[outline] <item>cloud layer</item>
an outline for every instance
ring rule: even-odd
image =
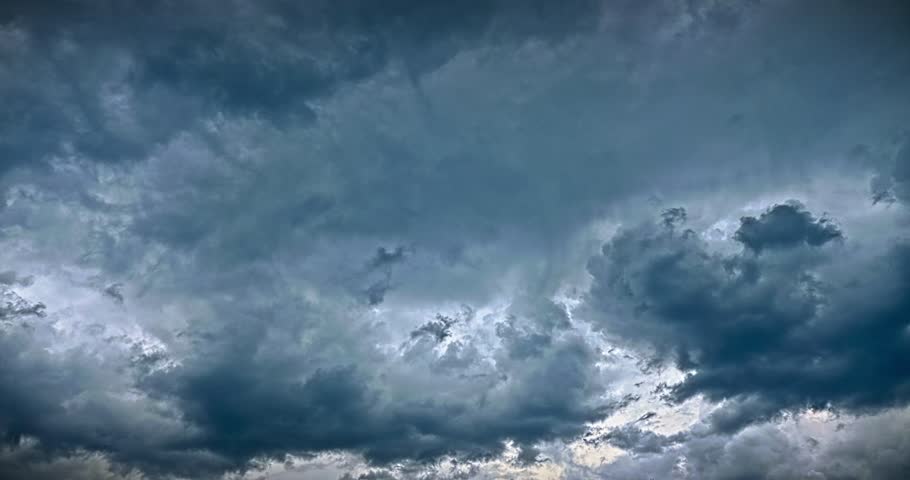
[[[907,228],[910,105],[907,6],[897,1],[808,3],[783,1],[476,1],[309,2],[269,1],[110,2],[75,0],[56,5],[12,0],[0,6],[0,353],[0,476],[15,478],[310,478],[327,457],[346,459],[327,469],[336,478],[901,478],[907,439],[880,426],[905,423],[910,391],[910,251]],[[806,443],[792,437],[794,420],[810,414],[844,416],[844,425]]]

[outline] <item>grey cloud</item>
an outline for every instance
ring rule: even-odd
[[[346,473],[339,477],[338,480],[370,480],[374,479],[381,480],[427,480],[431,479],[448,480],[471,480],[487,478],[482,472],[480,465],[466,462],[460,462],[454,459],[440,464],[421,468],[412,466],[398,466],[393,469],[371,469],[366,472],[358,474]]]
[[[656,449],[636,450],[633,443],[630,454],[595,470],[598,478],[666,478],[723,480],[760,478],[767,479],[815,478],[824,479],[899,479],[905,477],[910,468],[905,455],[908,446],[906,410],[898,410],[852,420],[846,428],[831,433],[826,427],[824,437],[816,439],[792,427],[792,421],[760,424],[734,434],[699,433],[689,435],[674,445]],[[652,433],[649,437],[665,438]]]
[[[373,352],[357,326],[346,339],[326,327],[304,307],[297,319],[283,316],[261,317],[253,324],[241,317],[225,330],[216,332],[178,367],[143,374],[137,384],[154,398],[169,399],[183,414],[183,418],[197,433],[168,444],[172,449],[207,452],[224,463],[200,463],[195,471],[187,463],[166,467],[181,474],[198,475],[228,468],[242,468],[252,457],[278,457],[289,452],[301,453],[343,450],[361,453],[370,461],[379,464],[394,462],[431,462],[445,455],[472,458],[488,458],[502,452],[504,440],[510,439],[529,447],[542,440],[569,439],[582,433],[586,423],[603,417],[615,409],[608,400],[599,400],[603,387],[593,364],[597,354],[582,338],[571,336],[554,339],[517,361],[501,348],[494,352],[496,363],[470,361],[458,364],[457,356],[478,356],[457,343],[450,344],[444,356],[438,356],[419,342],[411,343],[400,363]],[[301,351],[293,347],[302,335],[326,335],[333,342],[315,340],[320,347]],[[129,458],[129,453],[110,448],[117,458]],[[333,352],[341,347],[345,354],[337,358]]]
[[[687,213],[685,209],[681,207],[672,207],[661,213],[662,222],[665,227],[674,228],[685,223],[687,218]]]
[[[385,299],[386,294],[393,288],[392,279],[392,267],[404,261],[407,255],[407,249],[401,245],[392,250],[388,250],[384,247],[378,247],[376,253],[367,263],[367,279],[374,279],[364,291],[367,298],[368,303],[373,306],[381,304]]]
[[[411,333],[411,337],[415,338],[420,336],[427,335],[439,342],[443,341],[451,335],[451,328],[457,321],[457,319],[438,314],[435,319],[422,325]]]
[[[14,292],[0,287],[0,321],[8,322],[19,317],[35,316],[40,317],[44,316],[46,306],[40,302],[31,302],[23,298]]]
[[[785,248],[804,244],[812,246],[820,246],[830,241],[843,238],[841,231],[827,218],[816,219],[800,203],[792,202],[786,204],[774,205],[758,217],[744,217],[740,220],[741,224],[734,237],[738,241],[753,251],[758,252],[767,249]]]
[[[516,461],[519,465],[531,465],[536,464],[541,462],[541,457],[540,459],[541,452],[539,449],[533,446],[522,446],[517,456]]]
[[[368,267],[371,269],[375,269],[383,267],[390,266],[403,261],[406,257],[405,249],[403,246],[399,246],[392,250],[388,250],[384,247],[377,248],[376,254],[368,263]]]
[[[892,185],[892,181],[890,177],[879,175],[877,175],[870,180],[870,188],[872,192],[872,198],[873,204],[883,203],[888,204],[892,204],[896,199],[891,189]]]
[[[890,161],[886,160],[878,165],[879,171],[872,179],[870,187],[872,191],[874,203],[883,202],[890,203],[896,200],[906,203],[910,200],[910,140],[905,140],[898,144]]]
[[[21,276],[16,273],[17,272],[10,270],[0,272],[0,285],[12,286],[15,285],[24,286],[28,286],[32,284],[34,280],[34,278],[30,276]]]
[[[654,116],[664,119],[665,144],[691,172],[691,180],[718,181],[731,173],[723,160],[758,142],[788,154],[802,142],[779,141],[797,129],[813,139],[829,130],[814,117],[837,118],[837,111],[800,119],[784,99],[741,106],[762,120],[759,139],[736,139],[716,147],[724,153],[705,155],[696,139],[728,134],[709,115],[729,116],[727,98],[739,98],[743,84],[757,84],[751,91],[765,92],[781,81],[806,94],[807,112],[836,108],[831,102],[815,101],[814,78],[850,78],[860,57],[898,76],[904,66],[888,55],[893,28],[886,22],[872,36],[855,31],[846,2],[831,25],[818,26],[821,39],[833,28],[845,42],[863,39],[865,52],[844,51],[807,63],[789,49],[763,42],[768,34],[760,21],[722,29],[717,19],[752,15],[793,18],[796,13],[783,6],[718,6],[715,1],[688,5],[666,2],[644,7],[634,2],[573,2],[571,8],[555,8],[548,2],[487,2],[459,7],[433,2],[398,2],[380,7],[368,2],[290,6],[282,2],[217,4],[190,2],[180,10],[130,3],[109,10],[93,2],[75,2],[68,8],[35,10],[21,2],[7,8],[15,26],[36,49],[57,48],[67,55],[92,58],[93,74],[72,82],[63,81],[52,66],[38,70],[28,53],[21,54],[23,88],[39,96],[84,82],[81,92],[106,81],[126,89],[107,96],[109,105],[75,91],[30,105],[65,114],[54,102],[76,105],[74,114],[45,138],[46,127],[8,137],[18,142],[43,137],[21,148],[37,155],[55,151],[59,130],[78,131],[68,143],[91,142],[114,151],[109,156],[141,159],[189,133],[200,136],[216,160],[195,172],[190,161],[167,165],[162,194],[178,193],[177,206],[148,199],[134,225],[139,233],[167,242],[196,245],[215,232],[226,237],[203,250],[266,256],[296,227],[388,234],[409,231],[440,250],[517,227],[535,231],[526,241],[569,229],[603,211],[604,204],[633,192],[632,185],[674,186],[677,178],[663,175],[665,154],[628,130]],[[270,136],[265,126],[255,145],[284,143],[295,155],[271,151],[267,165],[235,164],[238,149],[216,132],[220,120],[241,118],[276,127]],[[395,96],[342,114],[331,100],[346,96],[372,98],[370,82],[387,83],[398,57],[420,76],[419,93],[430,100],[430,113],[414,107],[416,90],[406,82],[390,82]],[[681,45],[694,48],[721,35],[736,35],[737,41],[702,64],[684,54],[661,68],[661,44],[653,42],[654,30],[679,28]],[[693,91],[668,98],[658,92],[693,89],[674,72],[691,71],[690,78],[710,76],[714,63],[732,69],[730,80],[714,86],[715,96]],[[544,73],[511,52],[542,37],[541,48],[571,48],[572,55],[554,57]],[[308,209],[301,179],[339,188],[329,199],[335,208]],[[755,48],[774,68],[733,68],[743,49]],[[622,121],[601,118],[603,105],[578,101],[580,97],[601,98],[631,115]],[[405,107],[392,129],[374,129],[389,113],[386,100]],[[490,83],[472,90],[470,103],[451,94],[453,83],[484,82]],[[318,122],[277,118],[308,108],[320,111]],[[490,115],[480,124],[472,123],[476,110],[460,108],[468,103],[490,106]],[[566,151],[529,131],[548,130],[571,146]],[[628,53],[606,63],[600,55],[605,43]],[[479,72],[462,70],[461,58],[477,55]],[[555,119],[567,107],[578,111],[577,121],[566,123]],[[862,87],[850,83],[830,85],[831,96]],[[579,79],[552,87],[554,70]],[[282,233],[262,234],[264,222],[287,225]],[[705,111],[704,117],[679,122],[680,111]],[[442,218],[459,228],[443,234],[434,228]],[[863,13],[879,21],[884,2]],[[215,184],[225,186],[219,196],[199,193]],[[483,73],[490,63],[501,65],[489,79]],[[346,132],[338,145],[329,140],[337,129]],[[440,145],[430,148],[417,138],[434,138]],[[572,165],[555,169],[550,159],[557,158]],[[122,114],[138,122],[135,127],[114,117]],[[121,48],[93,48],[117,40]],[[70,43],[52,41],[64,30]],[[294,192],[293,198],[272,199],[283,192]],[[689,29],[678,26],[677,18],[688,19]],[[120,15],[134,7],[144,15]],[[814,45],[827,53],[837,45]],[[501,195],[505,187],[521,195]],[[540,101],[511,101],[538,96]],[[511,82],[518,75],[527,85]],[[787,170],[783,162],[769,166]]]
[[[11,455],[8,459],[0,455],[0,468],[13,472],[31,472],[37,479],[46,474],[51,478],[70,468],[75,479],[80,475],[98,475],[102,478],[143,478],[142,471],[150,475],[161,473],[164,465],[170,472],[191,467],[197,470],[226,468],[228,462],[202,452],[172,450],[170,446],[192,436],[193,426],[185,424],[171,405],[161,403],[140,389],[140,379],[162,363],[163,354],[143,339],[120,338],[109,341],[92,341],[91,335],[99,336],[99,332],[88,332],[89,338],[64,334],[58,330],[60,319],[58,312],[45,313],[44,303],[28,301],[16,296],[30,307],[4,311],[6,325],[0,324],[0,437]],[[30,439],[37,439],[38,446],[19,451],[15,445]],[[123,466],[109,471],[112,464],[121,462]],[[30,317],[36,315],[42,317],[38,322]]]
[[[50,457],[40,450],[40,445],[24,442],[14,447],[6,447],[0,450],[0,476],[7,479],[56,480],[63,478],[74,480],[142,480],[146,478],[141,472],[114,464],[105,456],[95,453],[80,452],[64,456]]]
[[[686,440],[686,434],[682,433],[668,436],[659,434],[630,425],[626,425],[612,429],[606,433],[586,440],[590,444],[599,444],[604,442],[608,444],[634,454],[661,453],[667,448],[682,442]]]
[[[124,297],[122,291],[122,284],[118,283],[115,283],[108,286],[103,290],[103,294],[109,297],[118,303],[124,303]]]
[[[337,480],[398,480],[393,474],[380,470],[376,470],[354,476],[349,473],[343,475]]]
[[[758,422],[771,420],[777,418],[782,414],[781,405],[773,399],[768,399],[758,395],[745,395],[728,400],[720,407],[708,416],[708,423],[714,431],[730,433],[738,431],[751,424]]]
[[[379,305],[384,301],[386,293],[390,290],[391,286],[388,278],[384,278],[376,281],[367,288],[364,293],[366,294],[368,303],[371,305]]]
[[[33,317],[45,317],[46,306],[41,302],[34,302],[22,297],[10,288],[12,286],[29,286],[33,281],[31,276],[22,277],[12,271],[0,272],[0,328],[5,327],[16,320],[28,321]],[[28,325],[23,323],[22,326]]]
[[[861,170],[819,155],[903,122],[909,64],[903,50],[906,9],[894,2],[835,2],[820,16],[813,6],[791,2],[480,1],[308,2],[196,1],[165,3],[77,0],[53,6],[25,1],[0,3],[0,188],[0,255],[19,271],[42,272],[34,286],[51,308],[12,295],[0,335],[0,418],[6,441],[35,435],[52,456],[86,448],[152,475],[176,473],[202,478],[248,467],[251,459],[342,450],[376,463],[424,466],[450,454],[466,460],[499,456],[508,440],[529,453],[541,442],[572,439],[630,400],[608,398],[610,372],[585,325],[551,300],[568,279],[582,276],[590,225],[654,195],[670,198],[724,187],[745,198],[804,186],[805,176],[824,170],[851,176]],[[594,310],[629,307],[620,325],[603,325],[634,346],[653,345],[684,368],[700,368],[674,392],[678,400],[699,393],[747,406],[753,395],[777,409],[828,400],[859,409],[906,398],[898,383],[907,354],[897,332],[903,314],[900,253],[884,259],[851,290],[816,276],[836,243],[808,239],[774,249],[766,238],[772,217],[755,219],[766,247],[761,255],[714,255],[683,229],[683,210],[669,211],[673,233],[638,232],[621,235],[592,265]],[[424,324],[430,314],[463,303],[497,309],[505,301],[512,306],[453,324]],[[95,304],[99,284],[83,275],[122,282]],[[21,276],[2,274],[0,284],[25,289]],[[803,380],[814,393],[793,393],[792,378]],[[831,288],[851,294],[829,306]],[[824,330],[806,319],[825,318]],[[131,301],[112,306],[125,291]]]
[[[521,30],[509,33],[525,39],[549,25],[554,35],[563,35],[589,23],[597,2],[581,2],[569,9],[554,9],[546,2],[539,2],[522,9],[508,1],[483,1],[468,7],[406,0],[380,6],[364,0],[342,4],[320,1],[296,6],[282,0],[255,3],[196,0],[178,6],[129,1],[113,6],[90,0],[44,8],[20,1],[6,2],[0,15],[5,51],[4,100],[8,107],[0,124],[5,134],[0,145],[0,168],[34,165],[52,155],[75,153],[106,161],[137,160],[149,152],[155,144],[169,140],[184,130],[199,127],[199,117],[221,111],[244,115],[262,115],[281,125],[312,121],[315,116],[307,101],[332,94],[346,84],[365,80],[400,58],[415,78],[439,66],[463,48],[465,42],[476,41],[499,18],[522,18],[528,22]]]
[[[603,254],[592,259],[588,267],[595,280],[588,301],[594,316],[602,319],[600,325],[609,333],[653,349],[685,371],[692,370],[681,383],[671,389],[670,398],[681,401],[700,393],[716,400],[727,398],[736,401],[714,415],[714,426],[722,431],[736,430],[753,421],[769,419],[781,410],[830,405],[850,409],[879,408],[907,403],[908,372],[902,368],[910,354],[906,336],[907,301],[903,293],[910,278],[908,247],[901,242],[879,255],[865,255],[861,262],[816,250],[804,232],[797,236],[769,233],[763,229],[773,209],[762,219],[743,218],[739,232],[748,231],[745,248],[787,238],[795,249],[776,256],[712,253],[697,233],[648,224],[619,233],[603,249]],[[807,212],[787,210],[799,226],[813,225]]]
[[[847,158],[870,173],[869,188],[873,204],[883,204],[890,205],[896,202],[906,203],[908,199],[908,180],[910,180],[910,150],[910,133],[904,125],[897,133],[891,131],[889,136],[888,131],[881,133],[876,137],[878,141],[857,144],[848,150]]]
[[[501,322],[496,325],[496,333],[506,347],[510,358],[519,359],[537,356],[551,346],[556,333],[570,327],[567,315],[563,307],[547,301],[532,301],[517,302],[506,322]]]
[[[910,141],[907,141],[898,151],[895,156],[894,163],[894,169],[892,175],[894,182],[894,191],[896,196],[904,201],[910,200],[910,170]]]
[[[72,467],[74,476],[79,470],[79,462],[67,460],[67,455],[75,450],[102,454],[113,461],[122,462],[127,470],[143,471],[154,476],[164,471],[192,471],[226,469],[229,463],[205,452],[172,450],[171,446],[184,442],[194,429],[182,421],[178,412],[135,389],[135,378],[143,372],[141,366],[131,368],[130,360],[115,349],[106,349],[103,362],[86,350],[85,346],[74,348],[63,354],[49,352],[53,346],[51,332],[39,325],[28,330],[19,329],[0,332],[0,346],[2,350],[0,372],[0,408],[0,433],[7,444],[15,444],[25,438],[37,438],[41,445],[39,458],[52,466],[31,465],[31,460],[20,465],[6,465],[7,469],[40,472],[45,468],[59,472]],[[102,348],[94,345],[96,355]]]
[[[652,419],[653,418],[657,417],[657,413],[652,411],[649,411],[642,415],[637,421],[638,422],[645,422]]]

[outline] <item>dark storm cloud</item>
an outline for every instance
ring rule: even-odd
[[[781,206],[773,207],[759,219],[743,217],[737,237],[747,248],[787,245],[790,249],[761,255],[712,253],[697,233],[648,224],[621,232],[603,248],[603,254],[590,260],[589,271],[596,279],[588,300],[594,308],[606,313],[601,325],[610,333],[648,345],[690,374],[672,389],[671,399],[683,400],[700,393],[717,400],[728,398],[735,400],[713,415],[712,422],[721,431],[736,430],[753,421],[768,419],[782,410],[829,405],[850,409],[879,408],[904,404],[910,399],[910,370],[904,367],[910,357],[907,318],[910,307],[905,293],[910,286],[910,246],[900,243],[878,256],[865,255],[863,260],[842,260],[841,253],[818,251],[806,230],[819,227],[808,212],[786,207],[786,222],[777,217]],[[836,230],[824,230],[817,238],[831,238]]]
[[[167,361],[180,350],[180,342],[172,341],[170,354],[145,343],[119,350],[119,342],[69,347],[60,355],[49,351],[55,339],[51,322],[27,330],[16,327],[0,331],[0,429],[10,442],[28,435],[39,439],[50,460],[74,449],[107,452],[112,460],[140,468],[148,474],[177,473],[195,478],[213,476],[230,469],[244,469],[250,459],[338,450],[360,453],[377,464],[402,461],[431,462],[444,455],[485,459],[502,452],[506,439],[528,447],[539,441],[574,437],[583,431],[585,424],[613,412],[613,404],[601,398],[604,389],[594,365],[597,353],[584,339],[569,332],[564,311],[546,302],[517,306],[508,323],[556,337],[516,360],[504,347],[493,352],[496,367],[463,345],[452,344],[441,357],[418,341],[407,346],[400,361],[381,356],[371,347],[365,326],[352,323],[350,332],[305,304],[293,305],[286,298],[279,303],[212,303],[218,310],[215,322],[201,322],[181,337],[191,348],[176,366]],[[122,391],[133,391],[137,399],[121,396]],[[313,345],[301,351],[301,341]],[[271,291],[264,279],[259,287]],[[27,461],[17,468],[28,471]]]
[[[507,37],[560,36],[591,23],[597,2],[576,2],[569,8],[554,8],[550,2],[480,1],[468,5],[404,0],[379,4],[367,1],[339,2],[319,1],[299,5],[281,0],[262,2],[219,2],[200,0],[180,4],[78,0],[54,5],[23,1],[4,2],[0,16],[0,52],[5,73],[0,92],[6,106],[0,119],[0,173],[15,165],[32,164],[53,155],[77,153],[98,160],[138,160],[160,142],[164,142],[185,129],[197,127],[201,116],[220,111],[242,114],[258,114],[280,124],[312,121],[315,116],[306,101],[330,94],[347,83],[365,80],[395,60],[403,62],[414,79],[447,61],[469,42],[476,42],[499,17],[512,20],[502,32]]]
[[[591,253],[573,243],[593,223],[653,195],[697,195],[720,186],[744,200],[780,188],[800,188],[806,175],[846,167],[817,152],[840,151],[870,130],[887,130],[906,119],[905,7],[891,2],[837,2],[824,9],[794,2],[482,1],[271,1],[75,2],[1,2],[0,13],[0,255],[18,272],[34,272],[37,280],[4,271],[0,276],[0,432],[9,445],[35,436],[48,457],[6,456],[3,472],[38,477],[61,463],[80,473],[81,449],[153,475],[181,474],[203,478],[249,467],[251,459],[343,451],[377,464],[426,465],[450,454],[461,459],[493,459],[511,441],[529,461],[541,442],[574,440],[594,422],[636,401],[634,395],[612,400],[599,343],[563,306],[551,300]],[[785,409],[825,402],[857,409],[906,401],[904,324],[907,256],[902,247],[847,274],[822,275],[841,230],[792,205],[743,223],[739,240],[762,254],[713,255],[685,225],[686,211],[669,209],[660,225],[621,234],[589,268],[596,281],[588,304],[599,311],[621,307],[624,318],[602,324],[635,346],[646,345],[697,373],[672,390],[676,401],[701,393],[730,400],[712,419],[720,432]],[[433,313],[466,303],[497,311],[473,320],[450,313],[426,323]],[[623,444],[657,452],[658,439],[628,430]],[[902,173],[889,171],[887,190],[897,197]]]
[[[120,469],[110,470],[109,457],[94,453],[106,452],[128,463],[124,470],[141,469],[151,474],[163,471],[225,469],[229,464],[204,452],[176,451],[170,447],[187,438],[187,425],[180,420],[179,413],[144,396],[132,399],[124,392],[135,391],[137,381],[155,353],[141,353],[146,359],[136,358],[135,351],[115,349],[104,343],[92,345],[71,345],[55,355],[52,351],[61,347],[59,333],[55,332],[53,318],[43,322],[17,323],[0,327],[0,437],[9,456],[0,455],[0,472],[24,472],[8,478],[40,478],[44,474],[51,478],[70,468],[75,479],[80,475],[107,475],[116,479]],[[17,446],[28,439],[37,439],[39,445],[17,453]],[[20,321],[30,320],[24,312],[16,315]],[[138,470],[126,478],[139,478]]]
[[[91,2],[75,4],[80,15],[63,12],[49,20],[70,28],[29,30],[31,16],[13,26],[27,44],[35,36],[71,31],[73,56],[101,56],[98,75],[118,88],[110,92],[79,96],[69,84],[54,77],[44,83],[23,81],[22,88],[64,92],[50,100],[70,105],[72,96],[100,112],[94,115],[75,108],[74,119],[58,119],[59,128],[34,128],[29,131],[52,143],[70,138],[76,152],[96,161],[108,156],[79,146],[94,137],[116,157],[163,156],[160,191],[141,209],[133,226],[137,234],[176,246],[208,244],[204,251],[218,256],[269,257],[293,229],[395,233],[415,222],[425,223],[450,213],[454,221],[489,231],[496,222],[475,222],[473,211],[521,172],[514,167],[490,167],[501,171],[500,180],[483,183],[481,195],[457,191],[459,186],[487,176],[486,160],[498,154],[491,151],[478,155],[458,151],[443,159],[428,158],[406,139],[432,133],[424,132],[404,137],[372,128],[383,120],[367,119],[359,126],[353,113],[343,120],[354,135],[326,148],[333,111],[326,120],[326,131],[309,136],[308,102],[326,102],[342,85],[355,90],[370,77],[401,66],[416,78],[438,68],[460,52],[481,46],[479,40],[495,41],[494,46],[540,38],[551,39],[580,32],[596,18],[596,4],[576,3],[570,8],[554,9],[549,2],[481,2],[464,7],[430,2],[398,2],[380,7],[372,2],[320,3],[297,7],[281,2],[249,4],[191,3],[178,11],[156,6],[141,7],[144,15],[127,16],[123,22],[111,20],[127,7],[97,8]],[[283,152],[268,151],[268,164],[244,164],[226,144],[227,139],[206,129],[221,117],[249,119],[272,140],[257,139],[256,143],[277,144]],[[210,161],[201,158],[169,160],[163,150],[185,133],[196,138]],[[128,41],[109,54],[89,47],[123,37]],[[146,150],[132,152],[108,137],[120,135]],[[341,191],[307,196],[307,190],[324,186],[340,185]],[[405,102],[412,100],[416,87],[404,85]],[[85,18],[93,18],[105,28],[87,29]],[[33,148],[42,156],[54,151],[50,144]],[[377,287],[370,298],[377,304],[384,293]],[[22,54],[23,67],[34,68],[29,55]],[[9,135],[17,141],[31,142],[29,135]],[[424,115],[402,121],[428,123]],[[443,164],[427,169],[419,167],[418,162]],[[200,15],[208,6],[220,15]],[[328,179],[325,169],[331,163],[337,163]],[[97,85],[103,79],[91,77],[84,82]],[[472,206],[461,205],[465,198],[474,198]],[[69,110],[47,107],[61,115]],[[158,202],[173,195],[175,202]],[[18,78],[43,75],[23,73]],[[120,29],[130,27],[130,36]]]
[[[805,244],[812,246],[820,246],[832,240],[843,238],[842,232],[826,218],[816,219],[798,203],[775,205],[758,217],[743,217],[734,238],[748,248],[758,253],[765,249],[785,248]]]
[[[718,163],[691,140],[728,134],[710,115],[727,116],[730,101],[742,102],[742,83],[755,83],[754,92],[767,92],[780,82],[791,84],[807,107],[795,110],[780,97],[741,106],[759,122],[758,135],[732,139],[724,159],[757,142],[783,152],[827,133],[832,126],[816,120],[841,117],[826,98],[859,89],[850,73],[864,70],[856,62],[882,64],[882,85],[891,85],[907,65],[893,54],[892,7],[878,1],[861,13],[877,26],[872,37],[849,21],[854,7],[831,8],[832,22],[816,25],[818,41],[832,37],[849,44],[861,41],[868,48],[838,50],[839,44],[800,43],[810,51],[782,49],[764,41],[763,24],[740,21],[752,14],[798,18],[799,7],[769,6],[767,12],[747,2],[719,5],[704,3],[576,2],[558,7],[549,2],[479,1],[466,6],[440,2],[308,2],[303,6],[282,2],[185,2],[180,5],[81,1],[54,8],[16,1],[4,6],[10,55],[10,113],[4,166],[59,153],[96,159],[130,158],[139,161],[187,131],[199,135],[215,157],[234,156],[226,141],[206,129],[213,117],[254,118],[288,134],[283,140],[300,150],[305,141],[290,135],[303,126],[336,121],[320,102],[369,82],[390,69],[402,68],[416,80],[397,104],[433,97],[416,120],[403,111],[396,122],[406,129],[416,122],[421,129],[403,134],[375,128],[386,116],[338,125],[361,133],[344,135],[342,145],[330,145],[315,164],[336,163],[339,177],[324,180],[347,187],[328,198],[337,208],[319,210],[322,228],[397,234],[407,229],[438,242],[442,233],[425,225],[446,218],[466,231],[443,249],[510,226],[534,227],[538,236],[562,231],[603,210],[604,203],[632,192],[632,185],[652,184],[663,169],[652,141],[630,141],[628,126],[647,122],[650,111],[666,119],[664,141],[679,162],[688,161],[694,174]],[[259,211],[225,234],[248,235],[222,245],[233,253],[268,255],[278,233],[250,239],[263,223],[311,223],[301,196],[295,195],[296,209],[279,210],[278,203],[256,192],[301,192],[300,178],[324,178],[320,171],[299,158],[314,152],[300,152],[292,160],[273,157],[266,168],[243,166],[248,181],[232,178],[216,165],[209,165],[202,180],[184,166],[168,179],[182,193],[179,212],[148,204],[135,228],[168,242],[195,242],[218,228],[233,211]],[[579,43],[549,68],[578,75],[571,85],[555,89],[535,71],[505,69],[505,84],[471,87],[480,106],[484,90],[502,98],[550,90],[553,99],[495,106],[505,117],[490,114],[489,125],[476,125],[460,114],[449,99],[453,86],[428,78],[464,55],[492,47],[494,56],[481,62],[501,62],[494,49],[511,51],[537,39],[544,46],[562,39]],[[680,82],[676,72],[691,71],[691,78],[709,75],[715,63],[731,69],[729,81],[712,80],[713,99]],[[686,41],[698,49],[717,35],[737,35],[737,44],[700,62],[689,61]],[[240,195],[199,195],[214,182],[224,182]],[[654,32],[664,29],[679,35],[679,45],[655,43]],[[759,65],[738,67],[742,51],[754,49]],[[441,148],[425,149],[409,139],[438,137]],[[704,118],[678,122],[679,111],[705,111]],[[603,121],[603,109],[628,112],[621,121]],[[575,122],[562,122],[554,111],[578,110]],[[663,47],[681,50],[678,63],[664,58]],[[619,59],[603,58],[605,47],[625,52]],[[819,89],[815,82],[819,78],[846,79]],[[603,104],[580,102],[580,97],[603,98]],[[658,92],[687,90],[671,98]],[[548,139],[565,138],[566,149]],[[796,130],[806,138],[786,140]],[[526,119],[511,128],[511,118]],[[522,195],[503,195],[504,188]],[[540,130],[553,135],[525,134]],[[641,101],[654,105],[642,111]]]
[[[586,423],[601,418],[614,409],[610,403],[597,401],[599,384],[593,364],[596,353],[583,339],[574,336],[551,340],[517,360],[506,352],[498,352],[495,370],[476,361],[455,369],[431,366],[433,377],[420,369],[429,353],[432,363],[451,363],[450,354],[437,358],[418,341],[405,351],[405,360],[418,368],[407,375],[409,381],[427,382],[428,389],[391,390],[391,376],[405,365],[386,364],[377,371],[364,352],[349,350],[346,358],[333,359],[337,367],[316,368],[302,376],[298,362],[312,362],[320,357],[319,351],[296,352],[287,349],[293,342],[294,325],[269,322],[268,330],[221,338],[228,345],[199,353],[178,368],[148,376],[145,388],[176,401],[188,422],[201,430],[201,434],[178,446],[182,449],[211,451],[238,468],[257,456],[280,457],[283,453],[344,450],[362,453],[370,462],[383,463],[412,460],[428,462],[447,454],[482,459],[500,453],[507,438],[528,447],[538,441],[572,437],[581,433]],[[441,383],[462,393],[448,398],[434,396]],[[483,375],[464,376],[473,369]]]

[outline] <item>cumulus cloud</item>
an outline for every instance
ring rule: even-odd
[[[736,430],[752,421],[766,419],[785,409],[832,405],[852,409],[885,407],[906,402],[908,375],[901,367],[910,354],[906,333],[907,300],[905,294],[910,278],[908,246],[901,242],[858,263],[853,259],[844,261],[837,252],[818,251],[808,230],[829,228],[813,221],[810,213],[779,204],[758,218],[743,217],[735,239],[743,244],[743,252],[730,254],[714,252],[697,232],[648,223],[621,232],[604,246],[602,254],[591,259],[588,268],[595,281],[587,300],[605,330],[626,339],[636,340],[689,373],[681,383],[673,387],[670,397],[680,402],[700,393],[718,401],[727,398],[736,400],[714,415],[715,427],[723,431]],[[752,251],[772,246],[791,248],[775,255],[753,256]],[[835,238],[818,232],[819,238]]]
[[[269,332],[249,333],[241,343],[233,337],[221,339],[232,344],[227,348],[184,360],[182,366],[147,379],[157,393],[173,397],[190,422],[202,429],[199,437],[188,441],[186,448],[210,450],[240,463],[256,456],[275,456],[287,451],[305,452],[340,449],[360,452],[370,461],[432,460],[443,455],[485,456],[500,451],[506,438],[530,445],[541,440],[570,437],[581,432],[585,424],[611,412],[608,403],[599,401],[598,374],[594,366],[595,353],[580,337],[555,338],[533,354],[514,360],[506,353],[493,352],[496,368],[479,363],[484,358],[466,359],[460,368],[445,368],[442,364],[470,354],[462,345],[450,346],[442,357],[418,342],[407,347],[401,363],[375,356],[350,349],[346,357],[332,360],[337,366],[313,366],[319,355],[316,350],[294,352],[286,342],[294,327],[273,324],[275,337]],[[302,371],[297,362],[307,362],[311,365]],[[553,391],[543,385],[560,385]],[[382,363],[380,372],[371,368]]]
[[[758,217],[744,217],[740,220],[741,224],[733,237],[747,248],[758,253],[765,249],[785,248],[803,244],[814,246],[820,246],[833,240],[843,238],[842,232],[826,218],[816,219],[798,203],[775,205]]]

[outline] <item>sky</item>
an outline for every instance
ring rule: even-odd
[[[0,478],[50,480],[414,480],[526,479],[885,480],[910,478],[910,4],[900,0],[384,0],[186,0],[6,0],[0,11]]]

